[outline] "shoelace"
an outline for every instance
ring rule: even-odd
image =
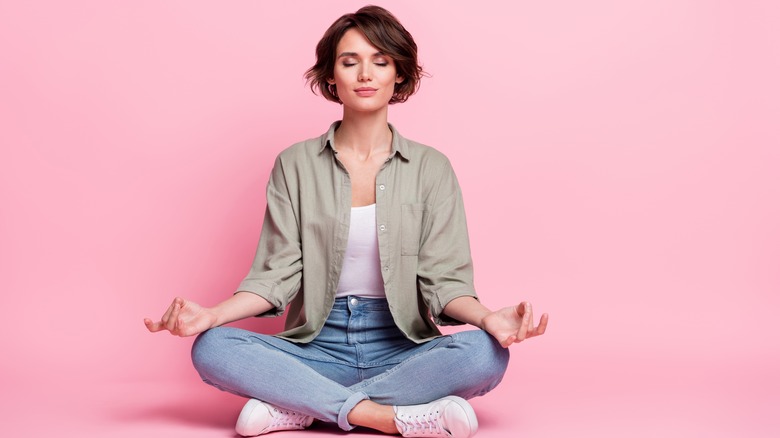
[[[399,425],[404,429],[400,431],[403,436],[407,436],[424,437],[428,436],[433,437],[446,437],[451,435],[442,426],[440,421],[441,415],[438,410],[420,415],[411,416],[409,415],[402,418],[403,423]]]
[[[307,415],[302,414],[292,411],[282,410],[275,407],[271,411],[272,421],[266,431],[283,430],[288,430],[291,428],[297,428],[304,429],[309,418]]]

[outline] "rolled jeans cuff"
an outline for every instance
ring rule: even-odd
[[[338,414],[337,423],[340,428],[346,431],[352,430],[355,426],[350,425],[347,419],[348,415],[355,406],[359,403],[364,400],[369,399],[368,395],[363,392],[356,392],[349,397],[343,404]]]

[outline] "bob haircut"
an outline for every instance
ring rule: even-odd
[[[315,94],[319,91],[322,96],[331,101],[341,103],[335,85],[328,84],[328,80],[333,78],[337,54],[337,45],[345,33],[352,28],[357,28],[369,42],[394,61],[397,73],[404,81],[395,85],[394,93],[388,104],[404,102],[418,90],[423,71],[417,60],[417,46],[411,35],[391,13],[382,7],[369,5],[361,8],[356,12],[343,15],[328,28],[316,47],[316,63],[305,74],[306,80]]]

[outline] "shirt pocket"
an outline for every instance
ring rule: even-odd
[[[422,203],[416,203],[412,204],[401,204],[401,256],[418,256],[420,244],[424,220],[427,213],[426,204]]]

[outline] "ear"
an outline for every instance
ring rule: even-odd
[[[330,85],[334,85],[335,83],[335,79],[333,78],[329,78],[325,81]]]
[[[396,84],[400,84],[404,82],[405,80],[404,76],[398,75],[397,74],[395,82]]]

